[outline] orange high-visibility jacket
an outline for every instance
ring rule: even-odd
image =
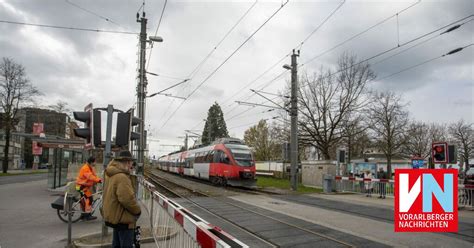
[[[79,185],[81,185],[87,187],[91,187],[96,183],[100,182],[102,180],[98,177],[97,177],[96,173],[93,167],[92,168],[89,164],[85,163],[80,170],[79,174],[76,180],[76,184]]]

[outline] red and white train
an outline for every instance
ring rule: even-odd
[[[251,150],[241,140],[232,138],[222,138],[212,144],[212,145],[175,153],[163,156],[158,159],[158,168],[161,170],[197,178],[209,181],[215,184],[237,186],[252,187],[256,186],[256,171],[255,162]]]

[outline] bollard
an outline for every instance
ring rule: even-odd
[[[72,247],[72,242],[71,238],[72,234],[72,207],[73,201],[74,199],[72,195],[68,195],[67,193],[66,198],[66,203],[67,203],[65,207],[67,207],[68,221],[68,240],[67,247]]]

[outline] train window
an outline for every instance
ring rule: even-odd
[[[214,158],[214,162],[219,163],[231,164],[230,163],[230,162],[227,156],[224,151],[219,150],[217,151],[216,152]]]
[[[221,157],[221,162],[226,164],[230,164],[230,160],[226,154],[224,153],[226,152],[222,152]]]
[[[213,161],[215,163],[220,163],[220,160],[221,152],[222,151],[218,150],[217,151],[216,150],[214,154]]]
[[[195,155],[195,162],[198,163],[199,163],[200,159],[199,155],[201,154],[197,153]]]
[[[202,153],[196,153],[196,155],[195,162],[198,163],[203,163],[205,158],[204,154]]]
[[[213,150],[212,150],[207,154],[206,161],[208,163],[212,163],[213,161],[215,151]]]

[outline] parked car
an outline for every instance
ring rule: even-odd
[[[38,169],[47,169],[51,166],[49,165],[51,164],[46,163],[38,165]]]
[[[466,171],[464,182],[465,185],[474,185],[474,166],[471,166],[469,170]]]

